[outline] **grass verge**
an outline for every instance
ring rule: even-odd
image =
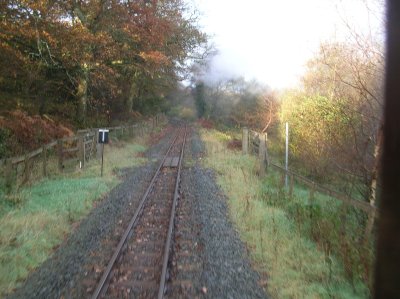
[[[350,278],[346,271],[353,273],[360,273],[352,269],[347,269],[341,258],[335,254],[334,246],[340,246],[339,237],[334,238],[329,247],[326,242],[317,242],[314,234],[330,233],[329,238],[338,234],[336,223],[341,221],[337,218],[340,205],[335,201],[318,194],[315,195],[315,205],[310,207],[306,190],[297,184],[294,188],[294,196],[289,199],[280,187],[280,176],[271,170],[263,181],[257,175],[257,162],[254,156],[243,156],[240,152],[228,150],[225,143],[231,139],[229,135],[213,130],[202,130],[201,135],[206,147],[208,155],[204,161],[205,166],[216,170],[218,183],[227,195],[230,215],[250,251],[251,258],[256,268],[262,273],[266,274],[267,279],[261,282],[265,287],[272,298],[369,298],[369,290],[361,277],[354,275]],[[346,229],[359,226],[357,221],[350,222]],[[310,218],[310,211],[314,217],[314,221],[305,220]],[[320,209],[321,205],[328,208]]]
[[[67,174],[55,176],[49,179],[44,179],[28,188],[23,188],[17,193],[10,195],[0,192],[0,277],[0,297],[13,290],[22,281],[26,278],[28,274],[50,256],[56,247],[61,244],[67,235],[72,231],[74,224],[88,214],[95,202],[101,198],[121,181],[118,175],[119,169],[140,165],[146,161],[137,155],[145,151],[144,141],[140,139],[122,141],[115,141],[110,145],[105,145],[104,162],[104,175],[100,178],[101,161],[94,159],[90,161],[84,170]]]

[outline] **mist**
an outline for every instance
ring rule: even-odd
[[[203,15],[200,22],[206,32],[210,35],[218,54],[213,57],[205,81],[212,81],[240,76],[250,80],[254,78],[261,82],[270,86],[275,89],[298,87],[306,69],[306,63],[318,52],[320,44],[329,41],[345,41],[348,37],[348,25],[360,32],[379,34],[382,28],[381,12],[375,7],[379,1],[368,1],[368,7],[363,0],[346,2],[337,0],[323,1],[319,0],[293,1],[263,1],[251,0],[246,4],[234,1],[223,1],[197,0],[197,6]],[[379,12],[376,14],[371,13],[371,9]]]

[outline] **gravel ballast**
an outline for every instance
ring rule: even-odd
[[[139,201],[144,193],[156,167],[155,161],[165,152],[171,139],[171,135],[167,134],[155,145],[148,150],[147,156],[153,163],[140,167],[123,171],[124,175],[123,182],[108,194],[79,225],[77,229],[71,235],[55,252],[51,257],[29,276],[24,284],[12,294],[8,298],[89,298],[92,291],[88,289],[85,280],[93,279],[94,275],[99,275],[107,263],[120,236],[121,231],[135,211]],[[204,145],[196,131],[193,129],[187,144],[184,167],[182,171],[181,191],[184,199],[190,202],[193,209],[193,224],[198,232],[193,238],[193,242],[201,244],[195,258],[201,260],[201,271],[197,272],[195,277],[191,278],[201,292],[201,297],[210,298],[268,298],[259,284],[260,277],[251,267],[247,254],[246,249],[228,216],[227,199],[216,183],[215,176],[212,170],[203,168],[200,164],[201,158],[205,153]]]
[[[203,265],[203,272],[200,278],[202,284],[205,288],[207,298],[267,298],[265,293],[258,283],[260,277],[251,267],[247,256],[246,249],[233,225],[229,220],[227,206],[227,199],[216,183],[214,172],[209,169],[204,169],[197,162],[196,165],[184,170],[182,180],[182,188],[184,195],[187,200],[192,200],[195,211],[195,222],[200,224],[201,229],[199,242],[204,245],[204,249],[202,253]],[[199,159],[204,153],[204,146],[196,133],[192,135],[191,146],[191,155],[193,159]]]

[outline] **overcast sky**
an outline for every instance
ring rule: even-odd
[[[368,14],[363,0],[245,0],[193,0],[201,14],[200,24],[207,33],[211,35],[219,54],[214,59],[211,70],[211,76],[215,78],[226,76],[231,74],[242,75],[247,79],[256,79],[274,88],[290,87],[295,85],[303,72],[306,61],[316,53],[321,42],[334,39],[342,39],[345,33],[343,19],[347,20],[359,30],[367,31],[370,23],[374,29],[377,25],[377,19],[374,15]]]

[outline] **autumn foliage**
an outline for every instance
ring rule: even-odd
[[[197,29],[195,14],[190,12],[182,0],[159,1],[155,0],[124,1],[114,0],[65,0],[51,0],[26,1],[4,0],[0,4],[0,111],[19,109],[34,114],[58,115],[80,127],[108,123],[122,115],[128,115],[133,111],[144,113],[160,110],[167,94],[185,74],[186,64],[189,57],[194,61],[206,42],[205,35]]]
[[[38,148],[56,139],[68,136],[72,136],[73,132],[68,128],[56,122],[47,116],[46,115],[42,116],[37,115],[33,116],[28,116],[27,113],[18,110],[8,113],[7,112],[7,117],[0,117],[0,159],[10,155],[11,154],[19,154],[20,155]]]

